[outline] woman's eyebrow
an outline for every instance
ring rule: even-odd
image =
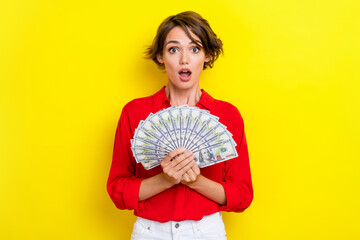
[[[201,41],[197,40],[195,41],[190,41],[189,44],[195,44],[201,46],[202,46],[202,45]],[[180,42],[175,40],[172,40],[168,41],[165,45],[165,46],[172,43],[176,44],[180,44]]]
[[[171,43],[179,44],[179,42],[174,40],[170,40],[172,41],[168,41],[165,45],[165,46]]]

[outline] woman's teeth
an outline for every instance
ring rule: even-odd
[[[190,71],[184,70],[185,71],[181,71],[180,74],[182,77],[189,77],[191,73]]]

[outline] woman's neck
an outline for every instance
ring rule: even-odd
[[[176,106],[187,105],[192,107],[196,105],[199,101],[202,93],[198,84],[193,87],[194,88],[184,90],[180,90],[170,84],[168,84],[165,89],[166,96],[168,97],[172,106]]]

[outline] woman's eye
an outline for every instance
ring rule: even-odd
[[[195,53],[196,53],[200,51],[200,48],[198,47],[194,47],[190,50]]]
[[[176,51],[178,50],[174,47],[170,47],[172,48],[169,48],[169,52],[172,53],[178,52]]]

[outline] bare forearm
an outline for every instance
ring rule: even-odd
[[[226,196],[225,191],[222,185],[219,183],[207,178],[200,174],[197,178],[198,179],[194,182],[185,185],[194,190],[208,198],[221,205],[226,205],[227,199],[226,201]]]
[[[160,193],[173,186],[173,184],[166,180],[163,173],[154,176],[143,180],[142,181],[140,186],[139,195],[139,201],[142,201],[152,197],[159,193]]]

